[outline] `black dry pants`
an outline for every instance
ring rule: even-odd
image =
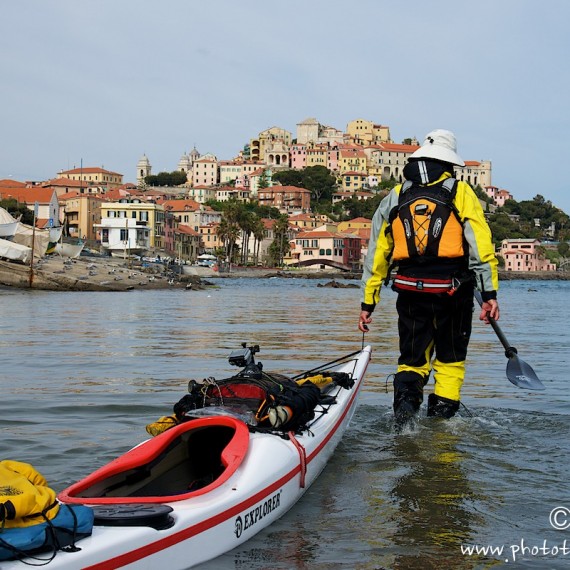
[[[469,283],[464,283],[453,295],[403,291],[399,292],[397,302],[400,355],[398,362],[398,370],[394,382],[394,406],[403,398],[413,401],[418,409],[423,399],[423,386],[427,383],[432,366],[434,370],[435,394],[448,400],[459,401],[461,388],[465,372],[465,361],[472,328],[473,302],[473,286]]]

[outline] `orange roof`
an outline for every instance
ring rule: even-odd
[[[421,147],[418,145],[413,145],[390,143],[380,143],[376,146],[385,151],[393,152],[412,153],[419,149]]]
[[[77,180],[73,180],[68,178],[55,178],[57,179],[52,179],[42,183],[42,187],[58,186],[69,187],[75,187],[79,188],[89,186],[94,186],[90,184],[86,184],[86,181]],[[95,187],[98,185],[94,185]]]
[[[481,163],[477,161],[467,161],[466,159],[465,164],[465,166],[480,166]]]
[[[297,239],[310,238],[314,239],[315,238],[332,238],[337,237],[342,234],[325,231],[312,231],[300,232],[297,237]]]
[[[288,220],[296,220],[294,221],[301,220],[315,221],[315,216],[310,214],[305,213],[290,215]]]
[[[181,224],[180,223],[175,231],[176,232],[183,233],[183,234],[195,236],[199,237],[201,234],[190,227],[186,225]]]
[[[277,185],[258,191],[261,192],[268,192],[272,193],[279,192],[287,192],[310,193],[310,191],[306,189],[300,187],[292,186],[285,186]]]
[[[366,155],[363,150],[353,149],[344,149],[340,151],[340,155],[343,156],[351,157],[366,158]]]
[[[175,212],[186,211],[195,211],[200,209],[200,204],[194,200],[190,199],[184,199],[182,200],[166,200],[162,202],[164,208]],[[203,208],[208,211],[212,211],[212,209],[208,207]]]
[[[362,239],[366,240],[370,240],[371,228],[350,228],[351,233],[356,235]]]
[[[52,188],[34,187],[26,188],[19,187],[15,188],[2,188],[0,191],[0,196],[4,199],[13,198],[22,203],[31,204],[37,201],[37,202],[46,204],[50,202],[55,192]]]
[[[106,170],[102,168],[98,167],[84,167],[82,168],[75,168],[70,170],[64,171],[60,171],[59,175],[60,174],[93,174],[97,173],[98,174],[110,174],[120,176],[122,176],[122,174]]]
[[[118,188],[113,189],[108,191],[104,194],[104,200],[110,202],[117,201],[130,195],[130,193],[126,190],[122,190]]]
[[[9,179],[4,179],[0,180],[0,187],[14,188],[25,187],[27,186],[27,183]]]
[[[372,220],[364,217],[358,217],[344,222],[347,223],[364,223],[371,224],[372,222]]]
[[[110,201],[106,195],[103,196],[98,194],[89,194],[81,193],[74,191],[72,191],[58,196],[58,199],[60,202],[72,199],[82,198],[94,200],[98,200],[102,202],[105,201]]]

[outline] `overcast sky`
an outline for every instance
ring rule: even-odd
[[[459,153],[465,160],[492,160],[493,184],[510,191],[519,202],[540,194],[570,214],[570,187],[563,165],[568,163],[570,68],[569,0],[488,0],[465,2],[454,0],[290,0],[286,3],[267,0],[16,0],[2,2],[0,45],[1,78],[0,101],[0,179],[45,180],[73,166],[99,166],[123,174],[125,181],[136,181],[136,163],[144,153],[149,157],[154,173],[175,170],[181,156],[195,146],[201,154],[212,152],[220,159],[231,159],[260,131],[276,125],[296,134],[296,124],[309,117],[345,131],[348,121],[361,118],[389,126],[395,143],[414,135],[420,140],[433,128],[451,129],[457,136]]]

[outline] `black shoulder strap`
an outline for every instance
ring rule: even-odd
[[[457,191],[457,187],[458,181],[454,178],[450,177],[443,181],[441,185],[443,188],[450,192],[451,196],[451,201],[453,201],[455,197]]]

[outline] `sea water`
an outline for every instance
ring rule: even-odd
[[[524,361],[531,365],[547,389],[541,393],[522,390],[507,382],[504,350],[490,327],[480,324],[475,316],[460,417],[447,421],[421,418],[415,428],[399,435],[393,431],[391,378],[398,354],[394,292],[385,288],[365,343],[373,346],[372,360],[356,414],[329,465],[297,505],[280,520],[237,549],[200,567],[204,569],[377,569],[482,568],[502,566],[521,568],[565,568],[570,560],[569,404],[570,334],[569,281],[512,281],[500,283],[501,327]],[[147,437],[145,425],[172,411],[172,405],[185,394],[189,379],[224,378],[238,371],[226,359],[243,342],[261,345],[256,358],[270,371],[293,374],[361,348],[364,338],[358,331],[359,289],[318,287],[319,279],[216,279],[216,287],[202,291],[173,290],[88,293],[0,290],[0,343],[1,349],[0,458],[31,462],[58,492]]]

